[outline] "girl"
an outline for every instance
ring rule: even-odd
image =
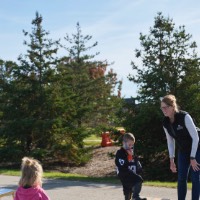
[[[41,164],[36,160],[31,158],[25,157],[22,160],[21,170],[22,174],[19,182],[19,186],[15,194],[15,196],[14,200],[50,200],[50,199],[42,188],[42,180],[43,170]]]

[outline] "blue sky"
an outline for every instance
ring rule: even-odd
[[[92,43],[97,41],[98,45],[93,51],[101,53],[95,58],[98,60],[107,60],[115,63],[111,66],[118,75],[118,78],[123,80],[122,95],[124,97],[136,96],[137,90],[137,86],[127,79],[128,73],[133,74],[131,65],[131,61],[138,62],[134,56],[134,50],[140,47],[139,33],[148,34],[149,28],[153,26],[154,18],[158,12],[162,12],[164,16],[172,18],[176,26],[185,25],[187,33],[193,34],[193,39],[200,46],[200,0],[141,0],[7,0],[1,1],[0,12],[0,58],[6,60],[11,60],[16,61],[18,56],[22,53],[25,53],[26,48],[23,44],[24,36],[22,32],[23,29],[27,31],[31,32],[31,22],[34,18],[37,10],[43,17],[43,28],[51,33],[49,37],[53,39],[63,38],[67,33],[70,35],[76,32],[76,23],[79,22],[84,36],[88,34],[92,36]]]

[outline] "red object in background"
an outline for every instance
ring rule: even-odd
[[[113,144],[110,138],[109,133],[110,132],[103,132],[101,136],[102,136],[102,140],[101,145],[103,147],[112,146]]]

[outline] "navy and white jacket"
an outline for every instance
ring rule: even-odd
[[[164,117],[163,124],[163,126],[167,139],[169,154],[170,158],[173,158],[175,154],[175,141],[176,141],[179,151],[190,153],[190,157],[195,157],[197,150],[199,146],[199,137],[196,126],[195,125],[192,118],[191,117],[187,112],[183,111],[180,111],[174,114],[174,122],[170,124],[170,120],[169,117]],[[172,131],[172,127],[173,129],[175,131]]]
[[[117,151],[115,159],[115,163],[117,167],[117,173],[122,182],[124,181],[128,181],[132,180],[134,182],[142,181],[142,178],[140,176],[136,175],[142,171],[142,167],[137,157],[134,157],[134,159],[130,161],[128,159],[128,154],[126,150],[123,147]]]

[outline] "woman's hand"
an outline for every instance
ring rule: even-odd
[[[170,168],[173,173],[176,173],[177,171],[176,165],[174,161],[174,159],[170,159]]]
[[[200,164],[198,163],[197,163],[196,159],[191,159],[190,162],[191,165],[193,170],[195,171],[199,171],[200,169]]]

